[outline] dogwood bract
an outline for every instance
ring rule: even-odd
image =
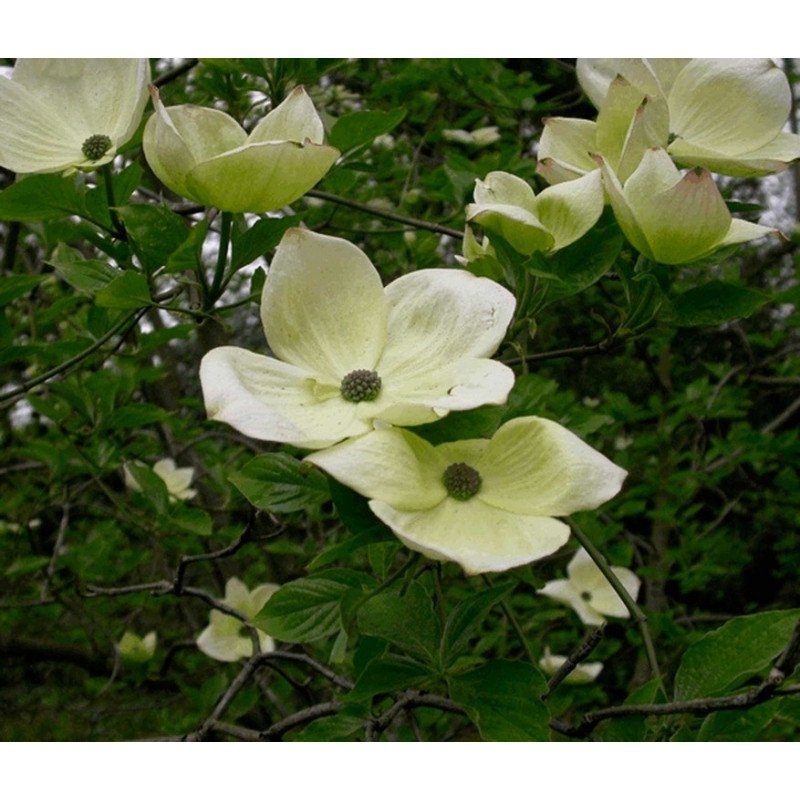
[[[11,78],[0,77],[0,165],[17,173],[46,173],[82,169],[93,169],[112,160],[120,147],[132,137],[140,122],[147,99],[147,86],[150,76],[148,59],[18,59]]]
[[[606,190],[620,228],[634,247],[645,256],[660,263],[674,265],[695,261],[723,247],[748,241],[773,233],[775,229],[738,219],[733,219],[711,175],[707,170],[695,169],[683,175],[663,149],[650,149],[644,155],[639,165],[623,185],[604,160],[600,159]]]
[[[217,109],[186,105],[165,108],[154,89],[152,94],[156,113],[148,120],[143,136],[143,146],[146,159],[158,178],[177,194],[224,211],[261,213],[277,209],[298,199],[320,181],[340,155],[340,150],[323,144],[323,124],[304,88],[296,87],[283,102],[266,115],[248,135],[232,117]]]
[[[381,429],[305,457],[338,480],[368,498],[370,508],[408,547],[433,559],[455,561],[469,574],[507,570],[551,554],[569,540],[569,525],[552,517],[595,508],[617,494],[627,473],[562,426],[547,419],[532,416],[513,419],[500,427],[491,439],[462,440],[435,446],[406,430]]]
[[[253,641],[242,620],[213,608],[210,612],[210,623],[197,638],[197,646],[203,653],[216,660],[230,662],[249,657],[253,654]],[[254,617],[264,606],[273,593],[279,588],[277,584],[263,584],[250,591],[240,579],[234,577],[227,580],[224,601],[226,605],[241,613],[248,619]],[[270,652],[275,649],[274,640],[262,631],[257,630],[261,652]]]
[[[568,578],[548,582],[538,593],[571,606],[586,625],[601,625],[607,616],[626,618],[630,616],[628,609],[585,549],[581,548],[575,554],[567,566]],[[621,567],[611,567],[612,573],[616,576],[633,599],[637,597],[641,581],[631,570]]]
[[[514,382],[513,371],[489,357],[501,343],[514,311],[515,298],[500,285],[458,269],[424,269],[401,277],[385,287],[369,259],[351,242],[295,228],[285,234],[272,261],[262,296],[261,317],[269,347],[277,358],[260,355],[237,347],[218,347],[209,352],[201,361],[200,376],[208,416],[253,437],[315,450],[370,431],[376,421],[399,425],[416,425],[434,421],[450,412],[504,402]]]
[[[529,255],[536,251],[556,251],[574,242],[586,233],[598,220],[603,210],[604,198],[600,175],[595,171],[579,179],[546,188],[537,196],[527,182],[511,174],[498,171],[489,173],[483,181],[475,180],[474,202],[466,207],[466,219],[500,235],[520,253]]]

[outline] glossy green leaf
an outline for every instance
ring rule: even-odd
[[[430,663],[437,663],[441,634],[441,625],[433,607],[430,596],[420,583],[414,582],[404,586],[392,587],[373,596],[358,610],[358,628],[363,634],[383,638],[408,655]]]
[[[301,578],[284,585],[270,598],[264,607],[254,619],[259,628],[283,642],[308,642],[338,633],[342,624],[341,605],[350,594],[359,595],[363,586],[370,583],[370,579],[361,573],[351,570],[338,569],[322,572],[306,578]]]
[[[683,657],[675,679],[675,700],[688,700],[718,695],[736,688],[749,678],[765,669],[785,648],[800,616],[800,609],[784,611],[771,611],[736,618],[731,620],[718,629],[709,633],[689,647]]]
[[[135,309],[142,308],[151,304],[151,299],[148,281],[144,274],[129,270],[120,274],[105,286],[97,291],[95,302],[98,306],[111,308],[128,309]]]
[[[0,193],[0,219],[8,221],[38,221],[73,214],[82,215],[85,211],[83,200],[76,186],[74,177],[63,177],[54,174],[30,175],[19,180]]]
[[[378,136],[389,132],[399,124],[405,116],[405,109],[399,108],[392,111],[357,111],[339,118],[334,125],[329,136],[329,143],[344,153],[371,142]]]
[[[270,453],[258,456],[250,461],[239,471],[229,476],[230,482],[257,508],[278,513],[287,513],[299,511],[319,505],[329,499],[328,484],[322,473],[312,466],[304,463],[286,453]]]
[[[541,698],[546,690],[546,682],[544,676],[530,664],[520,661],[494,660],[477,669],[449,679],[451,698],[464,707],[485,741],[550,741],[549,713]]]
[[[748,317],[773,298],[767,293],[720,281],[715,280],[696,288],[690,289],[672,301],[676,324],[680,326],[714,326],[735,319]]]

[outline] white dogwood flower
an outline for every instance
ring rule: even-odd
[[[304,88],[296,87],[283,102],[266,115],[249,134],[231,117],[218,109],[189,105],[165,108],[154,89],[153,100],[156,112],[148,121],[143,136],[143,146],[146,159],[158,178],[177,194],[224,211],[262,213],[280,208],[298,199],[321,180],[340,155],[340,151],[323,143],[323,124]]]
[[[151,77],[148,59],[18,59],[11,78],[0,77],[0,165],[17,173],[47,173],[80,169],[91,170],[112,160],[119,148],[133,136],[140,122],[147,99],[147,85]]]
[[[595,680],[603,669],[603,662],[580,662],[574,668],[564,679],[563,682],[569,684],[582,684],[589,683]],[[539,661],[539,666],[546,674],[555,675],[567,661],[566,656],[551,653],[549,647],[545,647],[545,653]]]
[[[253,641],[242,620],[213,608],[210,612],[210,624],[201,632],[196,641],[199,649],[208,656],[219,661],[231,662],[250,657],[253,653]],[[250,591],[240,579],[233,577],[227,581],[224,603],[249,619],[253,618],[264,606],[273,593],[279,588],[277,584],[263,584]],[[275,649],[274,640],[262,631],[257,630],[261,652],[270,652]]]
[[[394,428],[379,430],[305,457],[339,481],[370,499],[369,507],[408,547],[433,559],[455,561],[469,574],[503,571],[548,556],[566,543],[570,534],[569,526],[555,517],[595,508],[617,494],[627,473],[556,422],[537,417],[520,417],[503,424],[491,439],[462,440],[434,446],[411,432]]]
[[[568,578],[548,582],[538,593],[549,597],[572,607],[586,625],[601,625],[607,616],[625,618],[630,616],[629,611],[612,586],[585,549],[581,548],[575,554],[567,566]],[[612,573],[616,576],[633,599],[637,597],[641,581],[631,570],[621,567],[611,567]]]
[[[152,468],[154,473],[163,480],[171,501],[193,499],[197,494],[196,490],[190,488],[194,475],[194,469],[190,467],[179,468],[172,458],[164,458],[156,462]],[[123,466],[126,486],[134,491],[141,492],[142,488],[127,466]]]
[[[492,281],[457,269],[426,269],[404,275],[384,288],[379,275],[367,257],[351,242],[297,228],[287,231],[271,264],[262,297],[261,317],[269,347],[277,359],[230,346],[212,349],[201,361],[200,376],[208,416],[257,439],[287,443],[315,450],[370,431],[375,424],[416,425],[435,421],[451,411],[504,403],[515,379],[512,370],[489,357],[500,345],[512,317],[516,300],[508,291]]]

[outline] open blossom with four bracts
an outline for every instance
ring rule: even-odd
[[[209,625],[197,636],[197,646],[204,654],[219,661],[232,662],[253,656],[253,640],[246,626],[245,621],[217,609],[211,609]],[[227,581],[224,602],[228,606],[243,615],[247,621],[258,614],[275,591],[280,587],[276,584],[263,584],[250,591],[239,578],[233,577]],[[262,631],[256,629],[261,652],[272,652],[275,648],[274,640]]]
[[[629,611],[611,584],[585,549],[581,548],[575,554],[567,566],[567,579],[561,579],[548,582],[538,593],[571,606],[585,625],[602,625],[606,616],[626,618],[630,616]],[[621,567],[610,567],[611,571],[621,583],[635,601],[641,584],[640,580],[631,570]]]
[[[158,178],[177,194],[223,211],[262,213],[278,209],[300,198],[322,179],[340,155],[339,149],[323,144],[324,132],[323,124],[304,88],[296,87],[283,102],[266,115],[249,134],[231,117],[218,109],[189,105],[164,107],[156,90],[152,89],[155,114],[148,120],[143,137],[143,146],[146,159]]]
[[[80,169],[91,170],[112,160],[120,148],[130,140],[139,125],[148,98],[147,87],[150,77],[148,59],[18,59],[11,78],[0,77],[0,166],[18,173],[48,173]]]
[[[369,507],[408,547],[433,559],[458,562],[468,574],[503,571],[548,556],[566,543],[571,532],[567,523],[554,518],[597,507],[617,494],[627,473],[562,426],[550,420],[532,416],[513,419],[500,427],[491,439],[469,439],[434,446],[408,430],[381,429],[305,457],[342,483],[369,498]]]
[[[490,357],[502,342],[516,306],[514,296],[498,284],[458,269],[427,269],[404,275],[385,287],[370,260],[351,242],[301,229],[287,231],[272,260],[262,296],[261,317],[272,357],[229,346],[212,349],[201,361],[200,376],[208,416],[252,437],[312,449],[324,448],[348,437],[364,434],[380,424],[415,425],[436,421],[451,411],[504,403],[515,379],[511,369]]]

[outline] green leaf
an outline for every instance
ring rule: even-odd
[[[49,564],[49,557],[32,555],[30,556],[24,556],[15,560],[5,571],[5,575],[9,577],[22,576],[35,572]]]
[[[252,262],[277,246],[286,231],[290,228],[298,225],[299,219],[296,215],[279,218],[268,218],[259,220],[251,227],[241,234],[235,228],[232,240],[232,268],[236,270]]]
[[[188,235],[184,240],[168,257],[165,264],[164,273],[173,273],[196,270],[198,267],[202,267],[202,250],[209,227],[209,220],[205,218],[192,227]]]
[[[108,429],[137,429],[157,423],[166,421],[169,417],[169,413],[160,407],[149,403],[137,403],[115,408],[103,426]]]
[[[132,270],[128,270],[120,274],[104,287],[98,290],[95,299],[95,303],[102,307],[125,309],[135,309],[142,308],[151,304],[151,299],[148,281],[144,274]]]
[[[779,710],[780,698],[776,698],[746,710],[728,710],[711,713],[704,721],[697,736],[697,741],[743,741],[752,742],[757,740],[760,733],[773,719]]]
[[[337,633],[342,625],[341,604],[350,597],[360,595],[362,587],[372,582],[368,576],[353,570],[334,569],[305,578],[301,578],[284,585],[272,596],[254,620],[258,627],[281,641],[298,643],[312,641]]]
[[[169,507],[169,497],[165,482],[148,466],[130,461],[126,466],[129,471],[141,489],[141,493],[160,515],[167,514]]]
[[[4,306],[14,300],[24,296],[41,283],[48,276],[44,275],[12,275],[8,276],[4,276],[0,285],[0,306]]]
[[[511,591],[514,584],[508,583],[481,591],[460,602],[449,615],[446,622],[442,642],[442,664],[451,665],[456,659],[468,646],[470,638],[475,632],[492,607]]]
[[[405,109],[399,108],[389,112],[379,111],[358,111],[339,118],[331,130],[329,138],[329,143],[344,153],[371,142],[378,136],[387,133],[398,125],[403,119],[406,113]]]
[[[131,241],[147,272],[151,273],[157,268],[165,265],[170,257],[186,240],[189,235],[189,230],[183,217],[165,207],[140,203],[121,207],[116,211],[122,219]]]
[[[213,523],[209,514],[201,509],[185,506],[177,504],[173,504],[174,510],[170,516],[170,521],[178,530],[204,537],[212,536],[213,531]]]
[[[544,288],[544,305],[578,293],[595,283],[613,267],[622,249],[624,239],[618,227],[594,228],[576,242],[546,259],[547,269],[560,280],[548,282]]]
[[[715,326],[731,320],[749,316],[772,299],[771,294],[720,281],[714,280],[699,287],[691,289],[672,300],[675,324],[679,326]]]
[[[503,660],[494,660],[477,669],[449,679],[451,698],[464,707],[485,741],[550,741],[549,713],[541,698],[546,690],[545,677],[529,663]]]
[[[369,662],[359,677],[354,688],[346,698],[350,701],[363,701],[378,695],[414,688],[422,685],[436,677],[427,666],[413,659],[403,656],[388,654],[376,658]]]
[[[106,286],[122,274],[120,270],[100,259],[83,259],[79,251],[61,243],[54,252],[52,257],[47,263],[56,269],[66,282],[83,294],[91,295]]]
[[[365,635],[379,637],[385,639],[407,654],[437,665],[441,636],[441,624],[434,610],[430,596],[420,583],[414,582],[402,587],[392,587],[372,597],[358,610],[358,629]]]
[[[8,221],[30,221],[43,220],[73,214],[81,216],[85,214],[83,199],[76,188],[74,177],[65,178],[54,174],[28,176],[18,181],[0,193],[0,219]]]
[[[319,742],[352,741],[356,740],[356,735],[364,730],[367,720],[360,716],[354,715],[352,710],[347,708],[329,717],[314,720],[297,735],[293,737],[291,741],[308,742]]]
[[[794,610],[765,612],[733,619],[716,630],[709,633],[689,647],[683,657],[675,678],[675,700],[680,701],[719,695],[735,688],[768,666],[784,650],[800,616],[800,610]]]
[[[291,513],[319,505],[329,499],[328,485],[325,477],[313,466],[303,463],[287,453],[269,453],[253,458],[240,471],[229,476],[230,482],[257,508],[278,513]]]

